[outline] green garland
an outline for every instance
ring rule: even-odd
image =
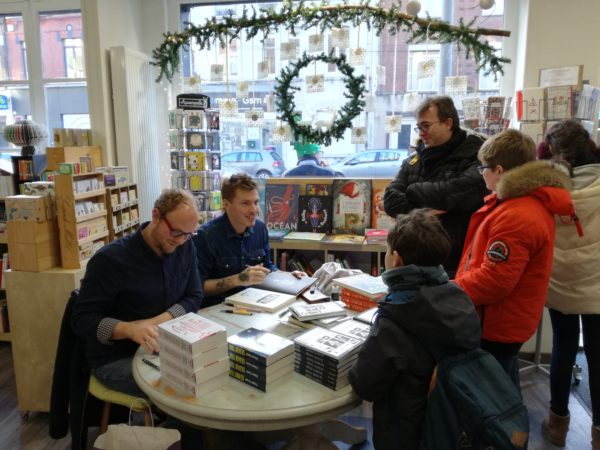
[[[164,34],[164,42],[157,48],[153,50],[153,65],[159,67],[160,72],[157,81],[165,77],[171,82],[180,64],[180,49],[189,47],[190,42],[195,41],[201,50],[208,49],[218,41],[222,47],[232,40],[240,37],[242,31],[246,29],[246,39],[250,40],[260,34],[263,41],[271,33],[283,27],[295,36],[297,30],[317,29],[322,33],[327,29],[338,27],[349,23],[356,27],[364,23],[369,30],[374,27],[377,36],[385,29],[392,35],[405,31],[409,36],[407,42],[419,43],[429,40],[439,43],[456,43],[459,49],[464,47],[467,59],[472,55],[476,62],[478,70],[486,67],[485,75],[503,73],[502,65],[511,61],[506,58],[497,56],[497,50],[486,41],[480,41],[480,35],[510,36],[509,31],[480,28],[471,28],[475,20],[465,24],[462,18],[457,26],[428,17],[423,19],[400,12],[401,3],[394,4],[388,9],[370,6],[370,0],[360,0],[360,4],[352,5],[346,2],[342,5],[328,6],[325,1],[319,6],[305,6],[305,0],[298,1],[295,7],[293,1],[285,0],[279,13],[272,8],[262,8],[257,11],[252,5],[251,12],[246,7],[240,17],[228,16],[218,21],[215,17],[206,20],[205,24],[201,26],[186,23],[186,29],[180,32]]]
[[[276,79],[275,91],[276,99],[276,104],[283,120],[289,124],[294,134],[294,139],[304,142],[321,144],[327,146],[331,144],[332,139],[340,139],[347,128],[351,127],[351,121],[359,115],[365,105],[363,98],[365,90],[364,75],[354,77],[354,68],[347,63],[345,55],[336,57],[332,54],[309,55],[305,53],[300,59],[282,69],[280,77]],[[294,99],[294,91],[299,91],[300,87],[292,86],[293,80],[298,76],[301,69],[305,68],[312,62],[320,61],[329,64],[335,64],[337,68],[345,77],[344,83],[348,92],[343,95],[350,100],[337,112],[336,117],[331,127],[326,131],[296,122],[295,117],[298,113]]]

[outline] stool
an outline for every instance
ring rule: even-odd
[[[144,413],[144,422],[146,426],[152,426],[152,419],[151,414],[150,401],[145,399],[114,390],[109,388],[104,385],[92,374],[90,377],[88,391],[95,397],[104,402],[103,410],[101,418],[99,433],[101,434],[107,431],[111,404],[117,404],[129,408],[134,411]]]

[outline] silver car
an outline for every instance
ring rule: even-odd
[[[332,164],[329,168],[335,171],[336,176],[350,178],[356,177],[377,178],[394,178],[397,174],[400,168],[402,162],[408,155],[408,150],[404,149],[384,149],[380,150],[367,150],[349,156],[339,162]]]
[[[253,177],[262,178],[278,177],[286,171],[284,162],[279,154],[273,151],[257,150],[241,150],[237,151],[233,151],[222,154],[222,161],[230,166],[248,174]]]

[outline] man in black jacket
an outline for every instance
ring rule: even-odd
[[[426,99],[417,110],[417,128],[421,142],[417,149],[417,153],[404,161],[396,178],[386,189],[384,197],[384,208],[386,213],[393,217],[399,214],[405,214],[416,208],[429,208],[435,210],[450,237],[452,245],[450,254],[443,265],[451,279],[453,278],[459,263],[471,214],[483,205],[483,199],[488,193],[482,177],[477,170],[478,163],[477,154],[485,137],[461,129],[457,111],[451,98],[446,96],[437,96]]]

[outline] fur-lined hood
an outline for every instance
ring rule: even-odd
[[[562,188],[568,190],[572,189],[572,182],[568,171],[564,166],[548,161],[533,161],[514,168],[505,172],[499,181],[496,187],[496,191],[498,199],[503,200],[524,196],[539,188],[546,187]]]

